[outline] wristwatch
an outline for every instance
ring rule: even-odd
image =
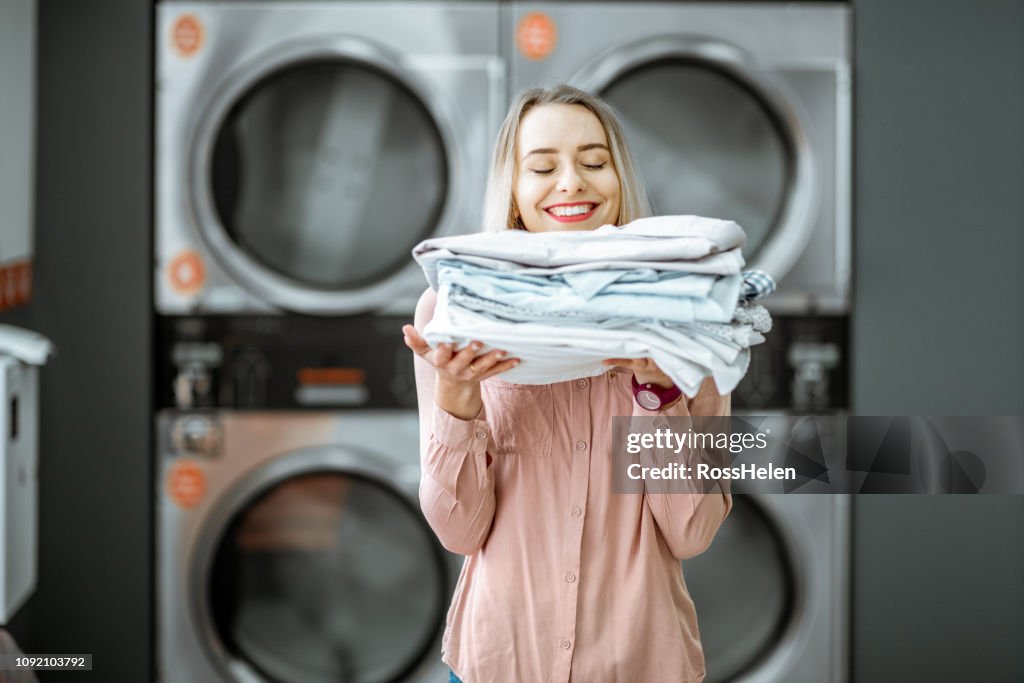
[[[635,399],[640,406],[651,411],[658,410],[664,406],[672,403],[680,397],[682,393],[680,389],[674,385],[668,388],[663,388],[649,383],[641,385],[637,381],[635,374],[632,379],[632,388]]]

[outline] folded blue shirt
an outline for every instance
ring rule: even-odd
[[[438,263],[438,282],[443,285],[450,285],[462,303],[474,297],[484,301],[472,307],[476,310],[486,309],[488,301],[500,305],[509,317],[517,316],[526,319],[549,319],[560,317],[579,319],[620,318],[651,319],[685,323],[700,320],[712,322],[729,322],[739,298],[742,279],[740,275],[717,276],[639,269],[616,271],[596,271],[540,276],[497,271],[459,261],[445,260]]]

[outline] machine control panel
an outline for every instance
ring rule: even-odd
[[[752,347],[749,369],[733,393],[733,409],[749,412],[783,410],[800,414],[825,414],[849,409],[848,320],[845,316],[791,316],[773,315],[773,330],[766,334],[766,342]]]
[[[167,316],[158,318],[157,406],[187,410],[219,407],[240,409],[411,408],[416,406],[413,355],[402,342],[401,326],[410,320],[397,316],[365,316],[322,318],[299,316],[229,316],[211,317]]]

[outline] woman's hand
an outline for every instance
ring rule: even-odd
[[[617,358],[604,360],[603,364],[607,366],[618,366],[631,371],[639,384],[651,384],[667,390],[674,385],[670,377],[661,370],[654,361],[648,358],[638,359]]]
[[[454,383],[476,383],[510,369],[518,365],[519,359],[504,359],[506,353],[502,350],[493,350],[485,354],[476,355],[483,345],[477,340],[457,351],[452,344],[442,343],[435,348],[430,346],[412,325],[404,325],[403,329],[405,344],[415,353],[434,366],[438,373],[438,380]]]
[[[459,419],[473,419],[479,414],[482,404],[479,385],[481,381],[511,369],[520,363],[519,359],[505,359],[506,352],[494,349],[488,353],[477,355],[483,345],[476,340],[457,351],[452,344],[440,344],[436,347],[431,347],[413,325],[404,325],[403,329],[405,345],[435,368],[436,374],[435,400],[440,407]]]

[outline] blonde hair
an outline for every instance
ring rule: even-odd
[[[513,194],[513,187],[517,173],[516,152],[521,121],[527,112],[536,107],[551,104],[577,105],[585,107],[597,117],[608,138],[611,159],[620,183],[620,209],[616,224],[620,225],[651,215],[651,207],[640,176],[629,149],[620,123],[612,108],[600,98],[568,85],[560,85],[552,88],[532,88],[521,92],[512,105],[498,135],[494,150],[484,201],[484,232],[498,232],[510,229],[524,229],[517,214]]]

